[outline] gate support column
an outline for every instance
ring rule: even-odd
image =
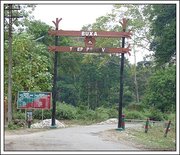
[[[118,126],[117,130],[121,131],[124,130],[122,126],[122,112],[123,102],[122,104],[123,100],[123,79],[124,63],[124,53],[121,53],[121,57],[120,68],[120,88],[119,97],[119,101],[118,116]],[[123,20],[123,22],[120,22],[123,28],[123,32],[127,31],[126,30],[127,23],[128,19],[127,21],[124,17]],[[125,37],[122,37],[122,48],[124,48],[125,42]]]
[[[55,51],[54,58],[54,73],[53,82],[52,97],[53,101],[52,112],[52,117],[51,128],[56,128],[55,118],[56,114],[56,109],[57,93],[57,67],[58,53],[59,52]],[[56,20],[57,21],[52,21],[55,25],[57,31],[58,29],[59,23],[62,19],[63,18],[58,19],[57,17]],[[55,46],[58,46],[58,36],[55,36]]]

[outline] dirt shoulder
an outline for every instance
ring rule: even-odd
[[[129,135],[129,130],[127,129],[124,131],[119,131],[112,129],[114,130],[107,130],[103,132],[100,132],[99,134],[100,136],[103,140],[112,141],[118,142],[119,141],[123,142],[124,144],[133,146],[141,150],[148,150],[145,145],[140,144],[134,140],[134,138],[130,133]]]
[[[123,131],[111,130],[107,130],[99,133],[99,134],[104,140],[113,141],[120,141],[124,143],[122,144],[125,144],[133,146],[141,150],[150,151],[176,151],[176,144],[172,130],[169,134],[167,138],[163,137],[163,132],[159,133],[160,132],[152,131],[155,129],[150,129],[149,133],[144,133],[144,129],[142,127],[138,127],[134,129],[132,128],[127,128]]]

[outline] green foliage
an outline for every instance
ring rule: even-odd
[[[167,116],[167,120],[171,120],[172,122],[176,122],[176,114],[174,113],[169,113],[171,114],[166,114]]]
[[[118,112],[117,108],[114,107],[116,106],[113,107],[109,108],[111,107],[107,108],[105,109],[107,109],[107,113],[109,116],[109,118],[117,118],[118,114]]]
[[[63,103],[59,103],[58,101],[56,108],[56,119],[60,120],[67,119],[65,120],[74,119],[76,118],[76,108],[71,105],[70,105]],[[33,119],[37,119],[41,120],[42,118],[42,114],[43,114],[43,119],[50,119],[52,116],[52,111],[50,110],[43,110],[43,113],[42,113],[42,110],[35,110],[33,113]]]
[[[20,111],[18,111],[14,113],[14,119],[25,119],[25,113]]]
[[[132,111],[136,110],[139,111],[143,111],[144,105],[141,103],[133,103],[135,102],[131,103],[126,107],[128,110],[134,110]]]
[[[130,110],[124,110],[123,112],[125,115],[125,119],[137,119],[144,120],[146,118],[142,111]]]
[[[18,91],[22,90],[23,91],[29,91],[27,90],[36,91],[47,91],[51,90],[51,86],[52,86],[51,82],[52,78],[52,74],[50,72],[50,68],[51,68],[49,64],[50,60],[48,56],[48,52],[45,46],[34,41],[32,36],[27,34],[28,33],[23,33],[19,35],[14,35],[13,44],[13,50],[12,54],[13,58],[12,77],[13,83],[12,92],[13,96],[16,96]],[[8,55],[7,48],[8,44],[5,44],[5,81],[7,81],[8,77],[8,63],[7,59]],[[5,94],[7,94],[7,82],[5,82]]]
[[[154,108],[152,108],[148,110],[149,112],[145,114],[147,118],[151,119],[149,120],[159,121],[163,121],[164,120],[166,116],[159,110]]]
[[[12,130],[16,130],[17,129],[21,127],[19,126],[12,121],[8,124],[8,129]]]
[[[77,111],[77,115],[76,119],[81,120],[86,120],[88,123],[88,121],[93,122],[91,121],[98,122],[103,121],[108,119],[111,118],[117,117],[118,114],[116,109],[114,108],[108,108],[100,107],[95,109],[97,110],[92,110],[87,108],[89,107],[81,106],[80,106]]]
[[[51,45],[55,44],[54,43],[54,39],[50,36],[49,37],[47,32],[50,31],[48,30],[53,28],[51,27],[45,23],[38,20],[32,20],[34,21],[30,21],[26,22],[27,30],[26,28],[27,33],[34,36],[35,40],[37,40],[37,42],[40,42],[48,46]]]
[[[41,120],[42,118],[42,110],[36,110],[34,111],[33,112],[33,119],[37,119]],[[43,113],[43,117],[46,117],[45,113]]]
[[[163,112],[167,112],[167,111],[171,112],[175,110],[176,104],[176,73],[175,66],[171,66],[173,67],[168,67],[164,69],[157,70],[155,74],[150,78],[146,92],[144,100],[144,103],[149,106],[152,107],[156,108],[162,111]]]
[[[57,106],[56,119],[60,120],[64,119],[68,120],[77,118],[76,117],[76,108],[74,106],[63,103],[57,103]]]
[[[96,109],[95,112],[95,119],[98,121],[103,121],[108,119],[109,118],[108,109],[103,107],[100,107]]]
[[[90,109],[86,106],[81,105],[81,106],[77,108],[77,112],[76,119],[80,120],[91,121],[94,119],[95,113],[94,111]]]
[[[155,53],[156,62],[160,65],[171,62],[172,59],[175,59],[176,51],[176,5],[174,4],[168,4],[162,5],[164,4],[160,5],[152,5],[152,9],[151,13],[150,20],[152,20],[152,27],[151,32],[154,37],[153,41],[151,44],[151,49],[156,52]]]
[[[71,105],[64,103],[57,103],[56,112],[56,119],[61,120],[70,120],[74,119],[79,120],[83,120],[87,122],[98,122],[103,121],[109,118],[112,118],[117,117],[117,110],[114,108],[108,108],[100,107],[95,110],[90,109],[86,106],[81,105],[77,107],[75,107]],[[37,119],[41,120],[42,118],[42,110],[36,110],[34,111],[33,112],[33,119]],[[51,111],[52,110],[44,110],[43,113],[43,119],[50,119],[52,114]]]

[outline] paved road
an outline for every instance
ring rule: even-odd
[[[5,151],[10,151],[15,150],[22,151],[27,150],[29,151],[34,150],[38,150],[43,151],[48,150],[53,151],[51,150],[58,151],[66,151],[70,150],[77,151],[82,150],[86,151],[107,150],[113,151],[124,150],[138,150],[138,149],[131,146],[123,143],[119,141],[119,142],[103,140],[103,138],[99,136],[99,132],[111,129],[116,129],[117,125],[115,124],[113,125],[100,125],[80,126],[57,129],[52,129],[45,131],[33,133],[22,135],[6,135],[5,138]],[[126,124],[126,127],[132,127],[136,124]]]

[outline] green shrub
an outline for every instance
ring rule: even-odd
[[[146,114],[147,118],[150,118],[148,119],[156,121],[160,121],[164,120],[164,114],[159,110],[154,108],[150,108],[152,109],[149,109],[149,113]]]
[[[138,103],[133,103],[135,102],[131,103],[127,106],[128,111],[129,110],[133,110],[142,111],[144,106],[142,105],[144,104]]]
[[[174,113],[170,113],[172,114],[167,114],[167,118],[168,116],[167,120],[171,120],[173,122],[177,121],[176,120],[176,114]]]
[[[94,119],[97,121],[103,121],[109,118],[108,109],[103,107],[100,107],[96,109],[95,112]]]
[[[58,103],[57,105],[56,114],[56,118],[59,120],[66,119],[69,120],[77,118],[76,117],[77,110],[76,109],[74,106],[66,104],[67,103]]]
[[[84,106],[82,107],[78,107],[77,110],[77,115],[76,119],[81,120],[85,120],[87,122],[97,122],[107,120],[108,118],[117,117],[117,110],[112,108],[107,108],[101,107],[97,108],[94,110],[88,109],[88,107]]]
[[[42,111],[40,110],[35,110],[33,113],[33,119],[42,119]]]
[[[107,112],[109,116],[109,118],[117,118],[118,116],[118,110],[114,107],[110,108],[108,108]]]
[[[76,119],[83,120],[91,121],[94,120],[95,115],[95,111],[94,111],[90,109],[87,108],[89,107],[79,107],[78,106],[77,111]]]
[[[16,111],[14,114],[14,119],[25,119],[25,113],[20,111]]]
[[[63,103],[57,103],[56,108],[56,119],[60,120],[61,118],[61,120],[64,119],[74,119],[76,116],[76,108],[71,105],[70,105]],[[33,119],[40,119],[38,120],[42,119],[42,110],[35,110],[33,113]],[[48,119],[52,118],[52,110],[44,110],[43,113],[43,119]]]
[[[52,111],[50,110],[43,110],[43,119],[51,119],[52,115]],[[41,117],[42,119],[42,115],[41,113]],[[42,109],[41,112],[42,114]]]
[[[15,124],[14,123],[13,121],[8,124],[8,129],[13,130],[20,128],[21,127]]]
[[[138,111],[133,111],[135,110],[131,111],[124,110],[125,118],[126,119],[138,119],[142,120],[146,118],[142,112]]]
[[[52,115],[52,111],[50,110],[43,110],[43,113],[42,110],[36,110],[34,111],[33,112],[33,119],[37,119],[40,120],[42,119],[42,115],[43,115],[43,119],[51,119]]]

